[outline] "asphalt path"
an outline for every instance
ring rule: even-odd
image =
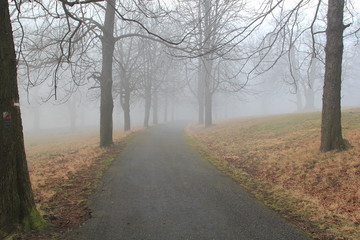
[[[68,235],[65,239],[72,240],[189,240],[267,240],[299,240],[310,239],[305,234],[259,202],[232,180],[220,172],[207,162],[203,160],[191,147],[186,144],[184,136],[184,123],[157,126],[136,135],[110,167],[104,177],[101,185],[91,201],[90,206],[93,210],[93,216],[84,226]]]

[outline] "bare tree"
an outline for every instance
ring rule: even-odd
[[[166,75],[159,74],[166,67],[164,54],[166,49],[157,43],[147,41],[142,43],[144,61],[144,65],[142,71],[142,94],[144,98],[145,103],[144,120],[144,126],[149,127],[151,108],[153,109],[153,119],[155,123],[157,122],[158,106],[158,95],[160,87],[162,84]]]
[[[326,31],[327,41],[325,49],[326,53],[325,72],[322,115],[321,134],[321,143],[320,150],[324,152],[332,150],[344,150],[349,147],[349,143],[342,137],[341,114],[341,92],[342,70],[343,48],[343,31],[350,25],[344,25],[343,21],[344,11],[344,0],[328,0],[327,27]]]
[[[120,97],[120,102],[122,109],[124,113],[124,130],[127,131],[131,129],[131,119],[130,115],[132,99],[132,94],[138,87],[140,80],[139,73],[138,69],[140,69],[143,62],[141,56],[141,52],[138,47],[139,39],[129,38],[128,41],[123,40],[118,42],[116,50],[115,58],[118,68],[118,80],[115,86],[115,92],[117,92]]]
[[[274,60],[270,62],[266,61],[267,66],[264,71],[272,68],[283,56],[287,54],[291,56],[291,49],[304,33],[310,33],[312,38],[311,44],[313,51],[311,53],[316,55],[316,49],[324,47],[317,40],[317,36],[326,33],[326,45],[325,50],[326,54],[323,96],[322,124],[321,129],[321,143],[320,150],[325,152],[332,150],[342,150],[347,148],[349,144],[342,138],[341,123],[341,93],[343,38],[344,30],[351,25],[350,23],[344,24],[344,14],[349,12],[353,6],[349,0],[345,9],[345,0],[328,0],[327,6],[321,0],[316,1],[308,0],[299,0],[291,3],[283,0],[277,2],[269,1],[263,1],[259,13],[246,29],[252,32],[260,27],[265,20],[271,18],[276,19],[276,23],[271,31],[265,31],[271,38],[270,43],[266,43],[269,39],[265,37],[263,43],[258,45],[257,49],[246,54],[246,59],[240,59],[245,65],[249,65],[251,59],[261,53],[258,63],[249,67],[247,73],[249,76],[254,74],[267,57],[272,56]],[[301,30],[296,29],[303,9],[309,9],[306,13],[307,19],[312,19],[307,24],[303,24]],[[248,38],[249,34],[239,34],[245,32],[242,31],[229,41],[236,41],[236,45],[242,43]],[[327,22],[320,18],[320,14],[327,7]],[[282,42],[280,50],[274,54],[275,42]],[[360,29],[352,29],[351,33],[357,33]],[[348,21],[354,21],[354,17],[349,17]],[[321,30],[326,26],[326,31]]]
[[[197,30],[192,36],[190,45],[195,45],[190,55],[198,58],[198,88],[197,92],[199,117],[198,115],[199,124],[205,122],[205,126],[207,127],[212,125],[212,95],[216,92],[219,85],[219,80],[216,76],[216,71],[214,68],[217,64],[215,60],[222,57],[223,52],[225,52],[224,46],[228,44],[230,48],[231,42],[229,40],[236,28],[244,5],[242,1],[202,0],[204,1],[195,2],[189,1],[183,6],[190,16],[188,17],[190,24],[195,25]]]
[[[28,170],[26,161],[19,104],[19,97],[17,81],[17,63],[8,4],[8,0],[0,0],[0,75],[0,148],[1,176],[0,189],[2,193],[0,196],[0,237],[3,238],[17,229],[17,226],[22,226],[27,230],[39,227],[42,223],[42,219],[36,210],[31,188]],[[65,34],[58,43],[60,50],[60,55],[53,64],[55,65],[54,89],[56,97],[59,76],[57,74],[59,69],[63,63],[69,63],[74,50],[73,45],[76,42],[77,36],[81,38],[82,34],[77,35],[81,29],[85,29],[89,26],[84,22],[86,18],[86,14],[83,10],[84,5],[93,4],[104,0],[94,0],[74,1],[60,0],[50,2],[56,5],[54,14],[44,5],[42,1],[21,1],[15,6],[19,9],[21,4],[31,4],[35,3],[41,6],[45,12],[43,16],[49,16],[54,19],[65,18]],[[112,20],[116,14],[122,21],[134,22],[140,26],[146,34],[154,36],[156,35],[147,30],[145,26],[136,20],[126,18],[118,10],[114,8],[114,0],[107,1],[110,10],[106,15],[106,24],[97,27],[103,28],[109,32],[103,39],[105,49],[104,52],[109,53],[113,52],[113,46],[114,38],[112,34],[114,22]],[[109,125],[104,127],[101,131],[105,134],[101,138],[102,145],[107,145],[112,143],[112,121],[110,108],[112,111],[112,99],[105,98],[102,104],[106,108],[104,114]],[[111,92],[110,87],[112,82],[108,67],[112,68],[112,54],[110,60],[106,54],[105,59],[109,65],[104,64],[101,78],[106,80],[101,83],[104,93]],[[73,7],[82,13],[83,20],[73,13],[69,11],[68,7]],[[84,31],[84,35],[90,32],[94,32],[92,27]],[[158,36],[157,41],[166,41],[166,40]],[[140,36],[137,34],[125,36],[127,37]],[[179,44],[181,41],[177,43],[167,41],[170,44]]]
[[[19,98],[17,80],[17,71],[15,50],[13,38],[8,4],[8,0],[0,0],[0,20],[1,24],[0,31],[0,54],[1,58],[0,65],[0,115],[0,163],[1,167],[0,174],[0,189],[1,193],[0,202],[0,238],[4,238],[10,233],[16,230],[16,226],[23,226],[27,230],[36,228],[42,225],[42,219],[36,209],[31,187],[25,153],[22,127],[22,123],[19,105]]]

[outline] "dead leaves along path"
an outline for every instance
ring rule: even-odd
[[[108,240],[122,239],[161,240],[190,239],[199,240],[220,239],[225,240],[280,239],[287,239],[298,240],[309,239],[306,235],[260,203],[246,192],[233,181],[221,173],[199,156],[190,146],[186,145],[183,132],[185,124],[179,123],[155,127],[135,136],[107,171],[97,192],[91,201],[93,216],[82,228],[69,234],[65,239]]]

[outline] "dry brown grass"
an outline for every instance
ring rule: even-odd
[[[26,145],[25,145],[30,174],[33,190],[35,191],[40,188],[44,187],[46,181],[50,179],[68,179],[68,176],[82,169],[87,168],[94,164],[94,162],[107,152],[109,149],[99,147],[99,138],[97,133],[93,132],[94,133],[61,133],[46,135],[29,136],[25,141]],[[118,132],[114,134],[115,142],[127,136],[131,132]],[[47,194],[46,191],[42,191],[42,194]]]
[[[29,168],[30,176],[36,203],[40,212],[53,226],[42,233],[30,234],[29,236],[25,236],[24,239],[51,239],[55,237],[70,228],[76,227],[90,217],[91,211],[87,206],[87,200],[90,194],[94,189],[103,171],[110,162],[121,150],[125,142],[125,138],[134,132],[116,132],[114,135],[114,146],[107,148],[99,148],[99,138],[97,132],[80,132],[30,135],[25,137],[25,146]]]
[[[360,109],[345,111],[343,115],[343,129],[345,138],[349,140],[353,148],[344,152],[335,152],[323,153],[319,152],[320,124],[320,113],[298,114],[239,120],[220,123],[214,127],[205,129],[196,125],[189,129],[189,134],[198,139],[225,165],[239,170],[247,174],[250,178],[260,182],[265,189],[256,189],[260,186],[245,186],[256,192],[261,192],[268,204],[286,214],[294,220],[301,219],[301,226],[308,229],[316,237],[320,239],[360,239]],[[274,195],[274,192],[284,193],[279,198],[285,198],[277,203],[275,199],[268,201],[265,195]],[[281,208],[288,208],[283,212]]]

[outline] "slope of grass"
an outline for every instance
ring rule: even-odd
[[[354,109],[343,112],[343,130],[345,138],[349,140],[353,147],[349,151],[323,153],[319,152],[320,140],[320,113],[312,113],[274,116],[261,118],[244,119],[225,122],[220,123],[213,127],[205,129],[198,126],[189,127],[188,132],[192,142],[198,150],[219,168],[231,176],[270,206],[309,232],[317,239],[360,239],[360,109]]]
[[[39,239],[58,239],[62,233],[72,228],[76,227],[91,217],[91,211],[87,205],[87,200],[96,187],[104,171],[123,148],[132,132],[118,132],[114,134],[114,145],[108,148],[99,148],[99,138],[97,132],[63,132],[32,135],[25,136],[25,145],[31,181],[36,203],[41,215],[50,222],[50,227],[43,232],[29,234],[18,239],[29,239],[34,240]]]

